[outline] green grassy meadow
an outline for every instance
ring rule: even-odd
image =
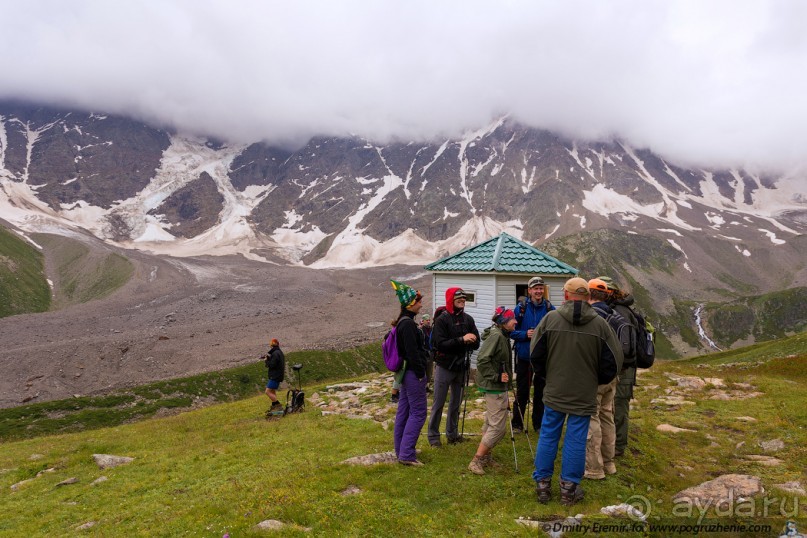
[[[480,477],[466,471],[479,437],[467,443],[432,450],[422,435],[419,446],[424,467],[414,469],[392,463],[360,468],[339,463],[347,458],[392,450],[392,434],[376,422],[322,414],[309,403],[307,411],[268,422],[261,416],[267,405],[265,396],[256,396],[169,416],[93,430],[4,442],[0,451],[0,536],[224,536],[457,536],[536,536],[542,532],[516,523],[517,518],[546,521],[583,513],[585,522],[615,522],[599,513],[600,508],[642,496],[651,502],[650,521],[691,522],[675,512],[672,497],[678,491],[726,473],[752,474],[761,477],[767,496],[796,502],[798,529],[807,528],[807,499],[794,500],[773,485],[797,479],[806,485],[807,439],[807,339],[801,335],[747,349],[672,362],[661,361],[640,376],[632,418],[628,453],[617,461],[618,473],[602,481],[583,481],[587,499],[571,508],[557,503],[557,476],[554,481],[555,499],[544,507],[535,500],[531,455],[524,435],[516,440],[520,472],[514,472],[512,444],[507,437],[492,452],[502,467]],[[669,375],[711,378],[703,390],[686,395],[693,405],[671,406],[651,403],[674,386]],[[786,447],[773,455],[782,463],[770,468],[744,458],[750,454],[763,454],[758,442],[780,438]],[[744,392],[733,384],[747,384],[762,395],[742,400],[708,399],[717,388],[715,378],[720,378],[733,394]],[[100,471],[91,458],[95,452],[134,457],[132,464]],[[777,536],[787,518],[778,515],[752,522],[772,524],[771,533],[723,533],[719,536]],[[287,524],[281,531],[257,530],[256,523],[272,518]],[[671,435],[655,430],[662,422],[696,431]],[[306,392],[325,394],[323,382],[304,377]],[[466,432],[479,432],[480,420],[467,421]],[[67,478],[78,478],[76,484],[56,486]],[[85,531],[76,529],[87,522],[96,523]],[[740,422],[737,417],[754,417],[756,422]],[[598,536],[626,536],[624,532],[605,533]],[[719,521],[749,521],[740,516]],[[11,485],[31,479],[12,492]],[[342,494],[353,485],[359,493]],[[102,474],[109,480],[92,485]],[[36,478],[38,471],[55,469]],[[647,532],[633,535],[667,535]]]

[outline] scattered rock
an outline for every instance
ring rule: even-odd
[[[353,495],[361,493],[362,490],[358,487],[354,485],[350,485],[345,489],[341,492],[341,495],[346,496]]]
[[[797,495],[803,496],[807,496],[807,492],[801,482],[797,481],[792,481],[781,484],[775,484],[775,487],[792,494]]]
[[[689,401],[680,396],[670,396],[668,397],[661,397],[651,400],[651,404],[660,404],[670,406],[691,405],[695,405],[695,402]]]
[[[736,417],[735,421],[736,420],[744,422],[757,422],[757,419],[753,417],[747,416],[739,416],[741,417]]]
[[[56,470],[56,468],[48,468],[38,472],[36,475],[37,478],[43,475],[44,474],[50,473],[54,473]]]
[[[600,512],[606,515],[614,517],[628,517],[635,521],[645,521],[647,516],[638,509],[629,504],[623,503],[618,505],[612,505],[601,508]]]
[[[167,340],[169,340],[169,337],[164,335],[160,335],[158,338],[158,340],[162,341]]]
[[[696,430],[689,429],[676,427],[669,424],[661,424],[656,427],[658,431],[670,433],[696,432]]]
[[[78,530],[86,530],[91,528],[97,524],[97,522],[95,521],[90,521],[88,522],[83,524],[75,528]]]
[[[745,498],[764,493],[760,478],[755,476],[735,474],[728,474],[681,491],[673,496],[674,502],[682,502],[697,503],[697,506],[717,506],[721,503],[733,502],[741,498]]]
[[[769,452],[776,452],[784,449],[786,444],[780,439],[775,439],[768,441],[760,442],[759,445],[764,451]]]
[[[23,480],[10,486],[11,491],[16,491],[20,489],[24,485],[33,481],[33,478],[29,479]]]
[[[714,400],[729,401],[741,400],[753,398],[763,395],[763,392],[752,392],[734,391],[728,392],[721,390],[714,390],[709,393],[708,399]]]
[[[92,486],[97,485],[104,482],[108,480],[108,477],[102,475],[91,483]]]
[[[567,531],[579,528],[582,533],[584,529],[581,526],[584,514],[577,514],[576,516],[563,519],[556,519],[544,521],[521,518],[514,520],[519,524],[526,527],[534,529],[540,529],[552,538],[559,538],[564,535],[564,528]]]
[[[277,520],[264,520],[256,525],[256,528],[262,530],[281,530],[285,525],[284,523]]]
[[[79,481],[77,477],[72,477],[56,484],[56,487],[74,484],[79,482],[77,481]]]
[[[694,389],[699,390],[704,388],[707,383],[702,378],[694,376],[680,376],[673,374],[666,374],[672,381],[676,383],[679,388]]]
[[[705,383],[714,387],[718,388],[722,388],[726,387],[726,386],[723,380],[719,378],[704,378]]]
[[[761,464],[761,465],[771,467],[777,466],[783,464],[782,460],[780,460],[774,457],[762,455],[745,455],[744,459]]]
[[[36,453],[29,455],[29,460],[34,461],[44,458],[44,455]]]
[[[333,390],[334,391],[350,391],[366,386],[365,384],[359,383],[344,383],[346,384],[329,385],[324,388],[329,391]]]
[[[112,468],[132,462],[135,458],[103,454],[93,454],[93,459],[100,469]]]
[[[354,465],[361,465],[368,466],[378,464],[397,463],[397,457],[393,451],[385,452],[354,457],[342,461],[343,464]],[[422,451],[418,450],[416,451],[418,454]]]

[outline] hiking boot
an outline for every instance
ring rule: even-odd
[[[283,406],[282,405],[279,401],[274,401],[271,406],[270,409],[272,411],[278,411],[282,410]]]
[[[424,463],[416,459],[417,460],[400,460],[399,458],[398,462],[403,465],[417,467],[424,466]]]
[[[460,436],[459,437],[455,437],[447,440],[450,445],[462,443],[466,441],[465,437]]]
[[[614,463],[607,463],[605,464],[604,465],[604,470],[607,475],[612,475],[617,473],[617,471],[616,467]]]
[[[616,449],[615,452],[614,456],[617,458],[622,457],[624,454],[624,449]]]
[[[523,427],[513,426],[512,429],[514,435],[517,435],[523,433]]]
[[[604,473],[600,474],[593,473],[589,472],[586,472],[583,477],[584,478],[590,480],[602,480],[606,478],[606,476]]]
[[[501,468],[501,464],[497,462],[493,459],[492,454],[488,454],[481,457],[482,462],[484,467]]]
[[[551,498],[551,478],[548,478],[537,481],[536,490],[538,501],[543,504],[547,504]]]
[[[399,393],[392,393],[390,397],[390,402],[393,403],[398,403],[400,398]]]
[[[584,491],[580,485],[570,481],[560,481],[560,490],[561,504],[568,506],[570,506],[575,504],[584,498]]]
[[[468,465],[468,469],[473,473],[477,475],[484,475],[485,473],[484,468],[483,470],[484,464],[482,457],[475,456]]]

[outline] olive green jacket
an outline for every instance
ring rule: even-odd
[[[479,388],[489,391],[507,392],[509,383],[501,383],[501,373],[506,372],[512,380],[512,366],[510,340],[499,327],[494,325],[483,332],[482,338],[483,342],[477,357],[477,364],[476,383]]]

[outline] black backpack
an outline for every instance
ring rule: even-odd
[[[635,365],[637,344],[637,330],[626,318],[614,310],[609,313],[596,307],[594,308],[605,320],[614,332],[621,346],[624,361],[622,367]]]
[[[634,311],[634,314],[637,320],[638,326],[636,329],[637,337],[636,357],[635,358],[637,368],[647,369],[653,366],[655,358],[655,350],[653,338],[653,334],[648,331],[646,321],[642,315]]]

